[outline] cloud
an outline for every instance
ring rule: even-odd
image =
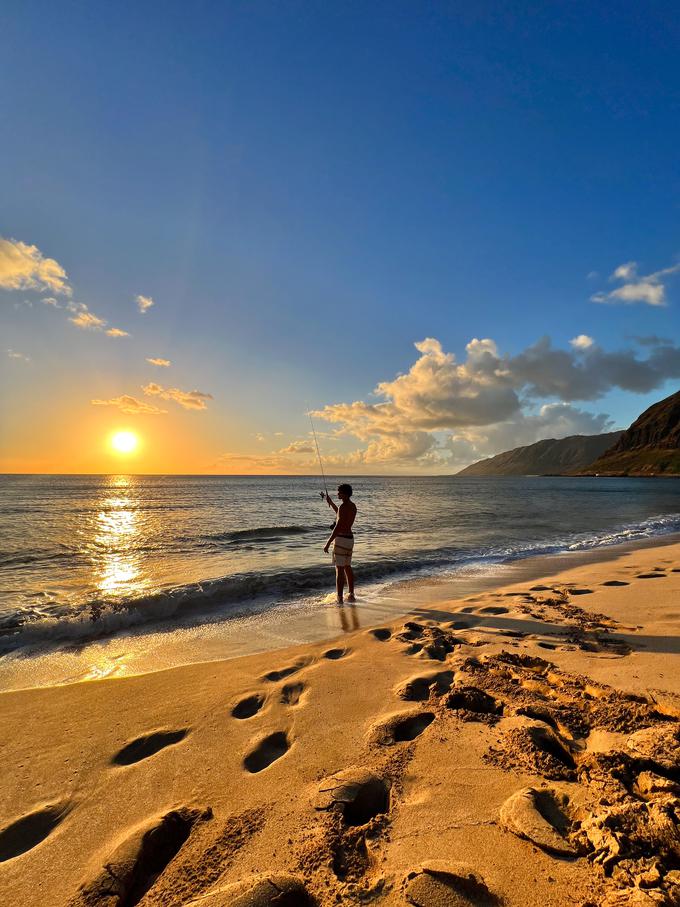
[[[653,347],[658,346],[672,346],[673,342],[671,339],[652,334],[653,335],[630,335],[629,338],[642,346],[649,346]]]
[[[54,307],[60,307],[60,305],[56,298],[52,297],[44,297],[41,301],[45,304]]]
[[[46,290],[69,297],[72,293],[66,272],[62,266],[54,259],[46,258],[36,246],[12,239],[0,238],[0,288],[11,290],[24,290],[29,289]]]
[[[286,447],[283,448],[277,453],[282,454],[290,454],[313,453],[315,452],[315,448],[311,442],[307,440],[295,440]]]
[[[107,328],[108,322],[90,311],[86,304],[69,301],[66,308],[73,314],[68,318],[75,326],[83,330],[104,331],[108,336],[117,338],[130,336],[128,332],[113,327]]]
[[[136,302],[140,313],[143,314],[145,313],[155,304],[153,298],[142,295],[136,295]]]
[[[73,312],[77,313],[68,318],[76,327],[86,330],[103,330],[107,323],[105,320],[97,316],[93,313],[83,304],[74,304]]]
[[[7,349],[7,354],[9,358],[26,362],[31,362],[30,357],[27,356],[19,352],[12,349]]]
[[[184,391],[178,388],[165,388],[153,382],[151,382],[142,388],[144,394],[151,396],[158,396],[163,399],[174,401],[184,408],[196,410],[203,410],[207,409],[207,400],[214,399],[211,394],[195,390],[189,391]]]
[[[564,401],[595,400],[614,388],[644,394],[658,387],[666,380],[680,377],[680,346],[652,346],[647,357],[642,359],[632,350],[608,352],[594,345],[588,351],[588,355],[583,358],[578,350],[572,352],[553,348],[549,338],[544,337],[518,355],[505,360],[515,387],[532,397],[556,397]]]
[[[594,345],[594,341],[592,337],[584,334],[581,334],[569,341],[571,346],[579,350],[586,350],[590,348]]]
[[[618,303],[629,304],[642,303],[657,307],[666,305],[666,284],[665,279],[680,272],[680,263],[645,276],[638,275],[637,262],[631,261],[618,266],[610,277],[610,281],[619,281],[623,284],[616,289],[608,292],[601,291],[590,297],[593,302],[614,304]]]
[[[159,358],[146,358],[147,362],[155,366],[162,367],[171,367],[171,361],[167,359]]]
[[[610,277],[610,280],[630,281],[636,275],[637,267],[637,262],[631,261],[618,266]]]
[[[641,393],[649,392],[670,379],[680,377],[680,347],[665,341],[649,342],[643,354],[629,349],[607,353],[585,334],[572,339],[569,349],[554,348],[546,336],[514,356],[501,355],[492,339],[474,339],[467,344],[465,360],[459,362],[432,337],[415,344],[419,356],[406,373],[378,384],[374,392],[380,399],[376,402],[359,401],[331,404],[313,414],[335,425],[335,437],[352,436],[365,443],[363,448],[352,453],[347,463],[407,463],[441,468],[450,459],[477,458],[547,437],[600,433],[612,427],[607,414],[595,414],[571,405],[576,401],[593,401],[615,388]]]
[[[329,405],[316,414],[327,421],[341,424],[342,430],[367,441],[376,435],[397,437],[411,431],[428,431],[451,428],[458,425],[487,424],[506,419],[519,410],[520,401],[509,377],[499,372],[503,367],[493,341],[473,339],[467,346],[468,357],[466,363],[458,364],[453,354],[445,353],[437,339],[428,338],[414,345],[421,355],[406,373],[390,381],[381,382],[373,392],[385,400],[378,403],[355,402]]]
[[[141,414],[154,415],[168,412],[144,401],[141,401],[132,396],[126,395],[122,395],[117,397],[106,400],[98,399],[91,399],[91,404],[97,406],[112,406],[117,408],[123,413],[129,415],[136,415]]]
[[[210,471],[224,471],[231,473],[269,475],[273,474],[302,475],[318,474],[318,462],[315,455],[295,454],[291,455],[277,452],[254,454],[237,454],[228,452],[220,456],[210,467]],[[361,465],[360,460],[352,455],[345,456],[335,455],[324,457],[324,464],[327,468],[327,473],[342,475],[348,471],[354,471],[357,465]]]

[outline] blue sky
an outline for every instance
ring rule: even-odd
[[[2,383],[12,389],[3,411],[10,449],[7,469],[19,462],[48,466],[23,425],[62,408],[69,425],[92,418],[91,399],[155,398],[139,391],[150,382],[213,395],[204,412],[177,407],[161,415],[122,413],[153,436],[160,421],[197,438],[183,468],[232,471],[271,471],[305,471],[309,456],[304,410],[362,401],[374,406],[373,388],[408,371],[420,356],[412,344],[430,336],[461,363],[472,338],[492,338],[499,357],[515,357],[545,335],[567,352],[574,337],[585,334],[607,353],[625,349],[644,359],[651,348],[630,346],[634,336],[677,337],[680,278],[672,272],[655,279],[666,305],[590,297],[640,279],[609,280],[616,267],[634,261],[642,277],[675,267],[679,259],[680,24],[674,4],[534,3],[43,3],[25,2],[6,15],[0,39],[0,108],[6,136],[0,146],[0,236],[33,246],[66,270],[73,301],[132,336],[117,338],[75,326],[67,309],[40,302],[50,290],[36,278],[0,291],[4,345],[30,362],[5,354]],[[429,426],[409,412],[386,425],[357,423],[351,410],[326,410],[329,456],[360,471],[450,471],[454,464],[535,438],[542,427],[517,418],[558,402],[612,418],[607,424],[578,416],[544,428],[593,429],[628,424],[643,408],[678,386],[675,358],[653,386],[636,391],[611,383],[588,400],[538,393],[514,383],[522,412],[499,411],[492,435],[455,415]],[[157,355],[173,362],[160,376],[145,360]],[[141,316],[133,300],[142,293],[156,304]],[[414,431],[428,434],[412,450],[404,439]],[[96,414],[121,415],[119,404]],[[297,442],[300,456],[281,452]]]

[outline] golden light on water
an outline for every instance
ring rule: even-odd
[[[108,486],[112,493],[102,499],[102,510],[97,515],[96,532],[93,539],[99,575],[98,585],[102,593],[107,596],[128,595],[137,588],[140,570],[136,549],[138,542],[139,527],[133,481],[129,477],[115,476],[109,479]]]
[[[139,438],[134,432],[128,431],[117,431],[110,437],[110,444],[114,451],[121,454],[130,454],[134,452],[139,445]]]

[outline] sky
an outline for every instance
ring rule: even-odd
[[[0,376],[0,472],[308,474],[317,470],[308,414],[311,410],[327,472],[340,475],[450,473],[484,456],[547,437],[597,433],[627,426],[647,406],[678,389],[680,374],[680,20],[674,3],[342,2],[40,3],[27,0],[7,11],[0,34]],[[139,442],[131,453],[114,449],[111,436],[130,431]]]

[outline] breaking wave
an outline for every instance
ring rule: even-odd
[[[329,586],[329,566],[325,564],[299,568],[242,573],[159,590],[123,600],[93,600],[77,607],[44,603],[32,610],[11,611],[0,616],[0,654],[25,647],[52,645],[72,640],[86,641],[153,624],[176,625],[189,618],[229,619],[320,592]],[[549,543],[522,544],[462,550],[454,547],[442,547],[429,550],[405,551],[362,562],[359,569],[362,584],[410,576],[456,573],[462,570],[479,569],[535,556],[593,549],[656,537],[680,531],[680,515],[651,518],[612,529],[557,538]],[[245,530],[222,534],[223,541],[276,538],[316,531],[300,525]]]

